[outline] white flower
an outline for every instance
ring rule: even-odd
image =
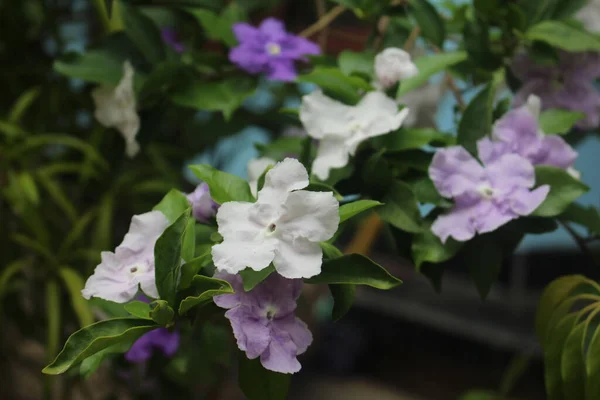
[[[327,179],[330,169],[343,167],[349,162],[349,156],[354,154],[359,144],[366,139],[388,133],[399,128],[407,117],[409,112],[406,108],[399,112],[397,104],[391,99],[381,92],[368,92],[356,106],[347,106],[326,96],[320,91],[316,91],[303,97],[302,105],[300,109],[300,118],[310,137],[320,139],[317,155],[311,170],[322,180]]]
[[[145,294],[153,298],[159,298],[155,282],[155,276],[154,247],[157,240],[170,223],[163,213],[159,211],[153,211],[144,214],[133,216],[129,230],[125,236],[123,242],[116,248],[115,252],[101,252],[101,263],[96,267],[93,275],[89,277],[82,292],[84,298],[98,297],[107,300],[119,303],[124,303],[133,299],[140,287]]]
[[[129,157],[133,157],[138,153],[140,148],[136,138],[138,132],[140,127],[140,120],[136,110],[136,101],[133,86],[133,82],[134,70],[130,62],[126,61],[123,66],[123,76],[117,87],[101,87],[97,88],[91,93],[96,106],[95,116],[99,123],[108,128],[113,127],[120,131],[126,142],[126,152]]]
[[[266,157],[251,159],[247,167],[247,171],[249,184],[252,194],[256,197],[258,190],[258,181],[264,172],[268,167],[276,164],[276,161],[270,158]]]
[[[409,53],[399,48],[387,48],[375,57],[375,73],[379,84],[385,89],[390,88],[397,83],[402,80],[410,78],[418,74],[418,70],[415,64],[411,61],[411,57]]]
[[[600,0],[590,0],[588,5],[584,7],[576,14],[576,18],[582,22],[587,30],[596,33],[600,32]]]
[[[235,274],[248,267],[256,271],[265,269],[272,263],[279,274],[287,278],[307,278],[320,274],[322,261],[322,252],[319,242],[326,241],[333,236],[339,226],[339,204],[331,192],[315,192],[300,190],[309,185],[309,178],[306,170],[300,162],[287,157],[284,161],[278,163],[266,174],[264,186],[258,194],[257,203],[241,202],[228,202],[221,205],[217,214],[218,231],[225,240],[212,248],[213,262],[219,271]]]

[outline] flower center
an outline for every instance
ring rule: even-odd
[[[277,228],[275,223],[271,223],[267,228],[268,233],[272,233],[275,232],[276,228]]]
[[[494,193],[494,189],[492,188],[487,184],[482,184],[484,185],[479,186],[477,190],[478,190],[479,194],[485,199],[490,199],[493,197]]]
[[[266,318],[270,321],[274,319],[277,313],[277,309],[273,306],[268,306],[266,310]]]
[[[272,55],[279,55],[281,52],[281,47],[279,44],[275,43],[268,43],[266,46],[267,52]]]
[[[135,264],[130,266],[129,265],[128,269],[131,275],[135,275],[134,276],[143,271],[143,266],[139,264]]]

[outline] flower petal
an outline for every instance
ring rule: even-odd
[[[291,158],[287,158],[278,163],[270,170],[266,173],[264,186],[258,194],[258,203],[263,203],[278,206],[284,203],[290,192],[307,187],[309,183],[309,178],[306,169],[298,160]]]
[[[540,149],[534,160],[532,160],[535,165],[549,165],[561,168],[567,169],[573,166],[578,154],[564,139],[556,135],[549,135],[542,138]]]
[[[476,231],[472,221],[477,212],[476,208],[480,204],[478,203],[463,206],[457,205],[446,214],[438,216],[431,227],[431,231],[444,243],[447,241],[448,237],[452,237],[458,241],[467,241],[475,237]]]
[[[244,292],[242,279],[240,275],[234,275],[222,272],[217,272],[214,276],[215,278],[224,280],[230,283],[235,293],[231,294],[218,295],[213,297],[213,300],[217,306],[222,308],[229,309],[236,307],[240,305],[242,301],[241,296]]]
[[[149,249],[152,253],[157,240],[169,225],[169,221],[163,213],[159,211],[152,211],[150,212],[133,216],[128,232],[125,236],[123,242],[118,246],[127,248],[135,252],[140,252]]]
[[[305,352],[312,342],[313,338],[312,334],[305,323],[301,320],[293,315],[290,314],[284,318],[273,320],[273,324],[279,329],[287,332],[297,348],[296,354],[301,354]]]
[[[89,277],[81,293],[84,298],[89,299],[92,297],[98,297],[107,300],[119,303],[125,303],[133,299],[138,291],[138,282],[131,280],[129,276],[120,268],[120,263],[115,254],[110,252],[102,252],[101,255],[102,262],[94,269],[94,274]]]
[[[478,184],[484,176],[484,169],[462,146],[455,146],[444,149],[436,151],[429,169],[429,175],[439,193],[444,197],[451,198],[476,189]]]
[[[532,191],[522,189],[514,193],[510,201],[512,211],[517,214],[523,216],[529,215],[541,205],[546,198],[550,190],[550,186],[544,185]]]
[[[283,235],[292,239],[298,237],[302,237],[314,242],[319,242],[329,240],[336,232],[340,221],[339,212],[339,202],[335,198],[331,192],[313,192],[301,190],[291,193],[286,200],[284,207],[284,213],[280,218],[277,229]]]
[[[319,143],[317,154],[313,162],[312,171],[319,179],[326,180],[329,176],[330,170],[336,168],[341,168],[347,165],[349,160],[349,151],[344,140],[336,138],[324,138]]]
[[[486,165],[493,162],[503,155],[514,152],[510,148],[510,144],[505,142],[499,141],[492,141],[489,137],[485,137],[477,141],[478,156],[481,161]]]
[[[533,166],[529,160],[517,154],[505,154],[486,166],[486,173],[494,190],[509,191],[516,187],[530,188],[534,186],[535,182],[535,171]]]
[[[267,321],[261,321],[244,306],[240,306],[229,310],[225,313],[225,317],[229,319],[237,342],[238,348],[245,352],[249,359],[254,359],[261,355],[267,348],[271,340],[271,330],[265,325]]]
[[[318,90],[307,95],[303,96],[300,111],[300,119],[309,136],[318,139],[322,139],[326,136],[337,135],[335,136],[349,137],[351,134],[350,129],[350,114],[353,113],[353,108],[330,98],[324,95],[322,91]]]
[[[320,54],[320,47],[315,43],[305,38],[297,36],[290,34],[288,34],[285,40],[281,44],[281,56],[285,58],[299,60],[304,59],[304,56],[309,55],[316,55]]]
[[[290,279],[308,278],[317,275],[321,272],[322,258],[322,250],[319,244],[311,242],[303,238],[295,238],[290,241],[280,239],[273,259],[273,263],[278,273],[284,277]]]
[[[268,40],[279,41],[285,39],[287,33],[284,26],[283,22],[275,18],[267,18],[263,20],[259,27],[259,31],[268,37]]]
[[[272,329],[272,339],[270,342],[268,347],[261,356],[261,364],[267,369],[275,372],[284,373],[295,373],[301,370],[301,366],[296,357],[297,353],[297,349],[289,334],[283,331],[279,331],[276,329]]]
[[[409,111],[406,107],[399,112],[397,103],[382,92],[373,91],[367,93],[356,106],[353,111],[353,115],[357,123],[361,126],[364,139],[381,135],[397,130],[408,117]]]
[[[293,60],[281,58],[275,58],[268,61],[268,71],[266,75],[268,79],[277,81],[288,82],[292,82],[296,79],[297,75],[296,68]]]

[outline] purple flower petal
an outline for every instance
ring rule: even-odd
[[[229,319],[240,350],[245,351],[248,358],[253,359],[261,355],[267,348],[271,340],[271,331],[267,324],[266,320],[255,315],[249,307],[245,306],[238,306],[226,312],[225,317]]]
[[[559,136],[555,135],[550,135],[544,137],[541,141],[540,149],[532,161],[536,165],[548,165],[560,168],[567,169],[573,166],[578,154],[574,149]]]
[[[274,18],[267,18],[260,24],[259,29],[268,39],[270,41],[274,41],[278,42],[284,40],[287,35],[283,22]]]
[[[470,190],[474,190],[482,178],[483,174],[483,167],[462,147],[456,146],[437,151],[434,156],[431,164],[429,168],[429,175],[440,194],[445,197],[451,198],[462,194]]]
[[[139,363],[146,361],[151,358],[154,349],[161,351],[165,356],[171,358],[176,352],[179,346],[180,338],[179,332],[175,331],[171,332],[165,328],[158,328],[147,333],[140,337],[132,346],[129,351],[125,354],[125,358],[130,362]]]
[[[261,364],[267,369],[283,373],[296,373],[302,368],[296,357],[297,355],[297,348],[291,339],[290,335],[286,332],[275,328],[272,331],[272,338],[267,349],[261,354]]]

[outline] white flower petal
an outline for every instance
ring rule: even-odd
[[[399,48],[387,48],[375,57],[375,71],[377,78],[379,84],[385,89],[390,88],[398,82],[402,80],[410,78],[418,74],[418,69],[415,64],[411,61],[411,57],[409,53]]]
[[[320,141],[317,153],[312,166],[312,171],[320,180],[326,180],[329,176],[330,169],[341,168],[347,165],[349,160],[349,148],[347,148],[344,140],[332,138],[327,138]]]
[[[271,158],[265,157],[260,157],[262,158],[253,159],[248,163],[247,170],[249,184],[252,194],[256,197],[258,189],[257,190],[258,181],[266,169],[270,166],[274,166],[277,162]]]
[[[278,163],[266,174],[264,186],[258,194],[258,201],[270,204],[282,204],[290,192],[307,187],[309,183],[309,178],[306,169],[297,159],[287,158]]]
[[[134,70],[130,62],[126,61],[123,66],[124,73],[122,78],[117,87],[101,87],[92,91],[92,96],[96,106],[95,116],[99,123],[106,127],[113,127],[120,131],[126,142],[126,152],[129,157],[135,156],[139,151],[139,143],[135,140],[140,127],[140,120],[136,110],[136,102],[133,84]]]
[[[150,212],[133,216],[128,232],[125,236],[123,241],[118,247],[125,247],[136,252],[140,252],[147,248],[149,248],[152,252],[156,241],[168,226],[169,222],[165,215],[159,211],[152,211]]]
[[[398,111],[398,106],[395,101],[384,94],[380,92],[368,92],[355,108],[354,114],[356,119],[356,123],[361,126],[361,132],[364,139],[385,134],[395,130],[399,129],[408,116],[409,111],[406,107],[402,111]]]
[[[340,221],[339,212],[339,203],[334,197],[332,192],[313,192],[301,190],[291,193],[286,200],[284,207],[285,211],[278,222],[277,229],[285,237],[302,237],[307,239],[312,242],[319,242],[329,240],[336,232]]]
[[[530,95],[528,98],[527,103],[525,106],[528,111],[537,119],[539,118],[541,111],[542,106],[541,101],[541,100],[538,96],[534,95]]]
[[[274,251],[277,245],[277,240],[273,237],[268,238],[264,235],[266,227],[261,225],[251,217],[256,205],[252,203],[240,202],[227,202],[220,207],[217,213],[218,230],[225,240],[220,244],[213,246],[212,251],[213,262],[219,271],[235,274],[247,267],[260,271],[270,265],[274,257]]]
[[[284,277],[289,279],[308,278],[317,275],[321,272],[322,258],[322,250],[319,244],[311,242],[303,238],[296,238],[291,241],[280,240],[277,248],[275,252],[275,256],[273,263],[278,273]]]
[[[82,296],[87,299],[94,297],[98,297],[107,300],[119,303],[124,303],[129,301],[134,297],[138,290],[138,283],[132,280],[126,275],[122,273],[122,270],[116,257],[112,252],[101,252],[101,262],[96,268],[93,275],[89,277],[82,292]]]
[[[300,109],[300,119],[309,136],[317,139],[321,139],[327,136],[348,136],[352,133],[348,130],[350,117],[353,111],[353,107],[348,106],[326,96],[320,91],[315,91],[310,94],[303,97]]]

